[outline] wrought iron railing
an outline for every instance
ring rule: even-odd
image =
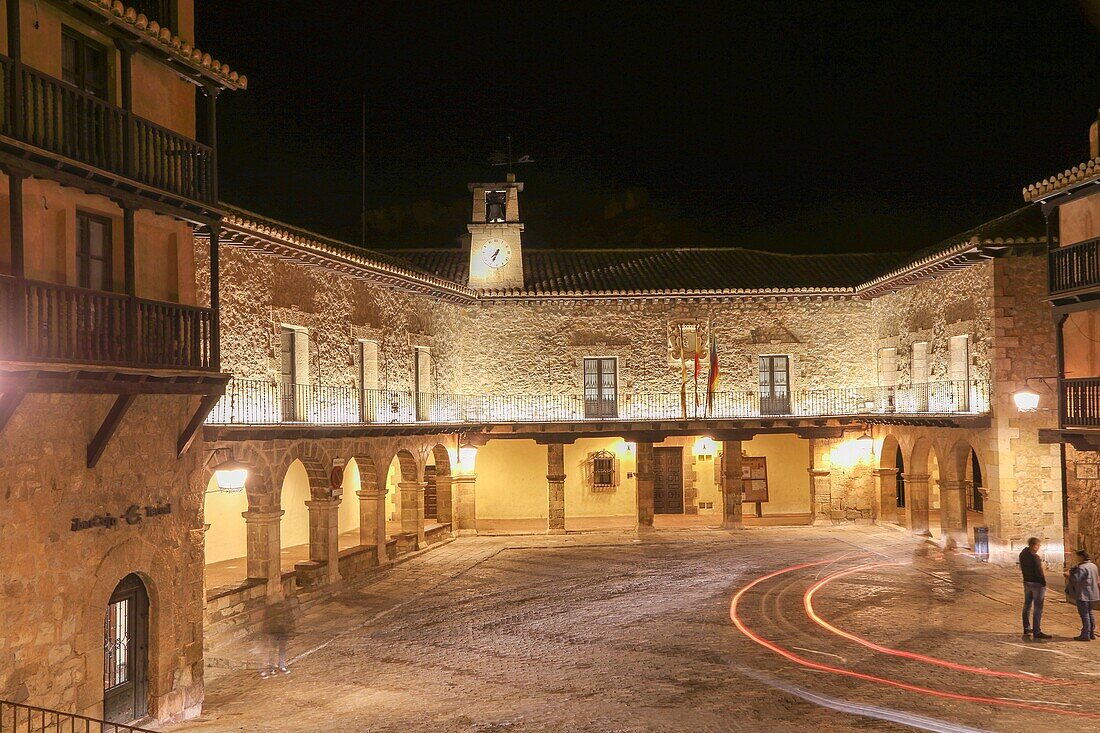
[[[1100,427],[1100,377],[1091,378],[1061,379],[1061,423],[1063,427]]]
[[[127,724],[111,722],[81,715],[0,700],[0,733],[154,733],[148,729]]]
[[[989,410],[988,382],[977,380],[933,383],[902,387],[872,387],[799,390],[782,399],[770,394],[761,412],[761,399],[756,391],[730,391],[715,393],[708,408],[704,396],[697,402],[690,392],[685,403],[679,393],[636,393],[619,395],[615,400],[586,401],[582,395],[463,395],[385,390],[359,390],[354,386],[302,385],[251,379],[233,379],[206,421],[215,424],[379,424],[444,423],[526,423],[539,422],[716,420],[791,417],[987,414]]]
[[[1100,238],[1050,250],[1049,255],[1049,292],[1053,294],[1100,286]]]
[[[204,370],[212,369],[212,314],[211,309],[135,298],[114,293],[0,276],[0,360],[169,367]]]
[[[215,193],[213,148],[155,124],[61,80],[0,55],[3,84],[3,111],[0,115],[0,132],[41,149],[109,172],[122,175],[158,189],[193,200],[214,204]]]

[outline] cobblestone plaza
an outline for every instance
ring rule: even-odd
[[[930,731],[1094,730],[1100,707],[1092,694],[1100,655],[1094,646],[1072,643],[1077,614],[1051,592],[1047,613],[1053,642],[1022,641],[1018,632],[1019,587],[1014,574],[937,548],[895,530],[851,527],[830,529],[767,529],[728,533],[693,529],[532,537],[463,537],[394,566],[304,613],[290,642],[291,674],[262,680],[256,670],[264,639],[249,638],[210,663],[204,716],[173,730],[218,733],[241,730],[458,731],[670,731],[903,730],[900,720]],[[768,573],[823,560],[829,562],[774,577],[749,590],[739,603],[739,616],[751,631],[807,660],[941,692],[987,698],[984,702],[955,700],[804,668],[754,643],[731,622],[731,599],[740,589]],[[832,573],[870,563],[896,563],[839,578],[815,594],[812,607],[829,624],[880,645],[1018,677],[1005,679],[875,652],[807,621],[804,591]],[[1035,710],[1006,707],[1013,702],[1036,706]]]

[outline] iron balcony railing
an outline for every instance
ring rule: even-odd
[[[212,369],[212,311],[206,308],[134,298],[121,294],[0,276],[0,359],[11,361],[32,361],[206,370]]]
[[[685,409],[680,393],[637,393],[620,395],[614,399],[586,400],[583,395],[461,395],[385,390],[360,390],[353,386],[303,385],[240,378],[231,380],[226,391],[207,419],[210,424],[402,424],[425,423],[518,423],[604,421],[740,419],[780,417],[907,415],[981,415],[989,412],[989,394],[987,381],[940,382],[904,387],[868,387],[800,390],[788,395],[769,395],[763,399],[755,391],[729,391],[715,394],[709,409],[689,392]]]
[[[0,733],[154,733],[148,729],[121,723],[115,723],[81,715],[0,700]]]
[[[1100,238],[1050,250],[1049,256],[1049,293],[1054,294],[1100,287]]]
[[[206,203],[215,203],[215,162],[212,148],[146,120],[59,79],[0,55],[3,102],[0,112],[0,130],[5,135],[41,149],[111,173],[122,175],[152,187],[189,199]]]
[[[1095,428],[1100,427],[1100,377],[1091,378],[1061,379],[1061,427],[1074,427]]]

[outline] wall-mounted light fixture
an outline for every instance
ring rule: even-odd
[[[475,465],[478,447],[471,442],[468,436],[462,436],[458,451],[458,472],[465,474],[473,474],[475,469]]]
[[[1038,381],[1049,391],[1053,394],[1055,390],[1050,381],[1057,383],[1058,377],[1039,376],[1037,377],[1026,377],[1024,388],[1018,391],[1013,394],[1013,400],[1019,412],[1036,412],[1040,410],[1041,394],[1030,387],[1032,381]]]
[[[226,448],[218,448],[213,451],[206,464],[213,472],[215,481],[219,491],[231,493],[241,492],[244,488],[248,477],[248,466],[234,458],[230,450]]]

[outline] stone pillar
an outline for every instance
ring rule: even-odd
[[[267,593],[269,597],[280,596],[282,592],[280,546],[280,520],[285,511],[280,509],[261,510],[251,509],[241,513],[246,521],[246,530],[247,576],[251,579],[262,579],[267,581]]]
[[[832,501],[830,475],[830,471],[822,468],[809,468],[808,472],[810,477],[813,520],[813,526],[830,526],[832,522]]]
[[[338,525],[339,507],[342,499],[315,499],[306,502],[309,515],[309,559],[313,562],[325,564],[327,569],[325,574],[327,582],[334,582],[340,579],[338,563],[338,540],[339,532]]]
[[[743,529],[743,502],[744,494],[742,472],[742,441],[723,441],[722,470],[722,494],[723,516],[722,528],[727,529]]]
[[[359,498],[360,516],[360,544],[364,546],[372,546],[376,548],[377,564],[382,565],[389,561],[386,546],[385,493],[378,488],[355,491]]]
[[[437,507],[437,521],[442,524],[452,523],[453,519],[452,500],[452,479],[450,475],[437,475],[435,479],[436,485]]]
[[[452,514],[452,530],[455,535],[462,536],[477,535],[476,520],[476,474],[459,474],[453,476],[451,481],[453,501]]]
[[[654,455],[652,442],[637,442],[636,447],[636,470],[635,474],[637,491],[637,530],[652,530],[654,519]]]
[[[922,536],[930,536],[929,525],[929,474],[913,474],[905,473],[903,476],[906,487],[905,526],[914,534]]]
[[[403,481],[398,483],[398,490],[400,494],[400,509],[402,534],[406,536],[415,535],[415,550],[426,546],[422,504],[424,486],[417,482],[409,482]]]
[[[940,517],[943,546],[947,548],[966,547],[968,543],[966,521],[966,484],[962,481],[940,481]]]
[[[564,534],[566,530],[565,509],[565,492],[564,445],[559,443],[547,444],[548,520],[547,534]]]
[[[879,468],[873,470],[877,487],[877,503],[878,507],[877,518],[878,522],[897,522],[897,476],[900,470],[896,468]]]

